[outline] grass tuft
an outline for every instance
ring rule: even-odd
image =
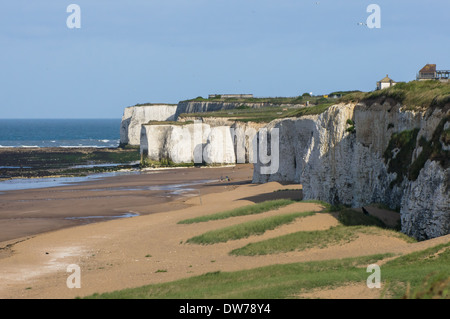
[[[342,242],[348,242],[357,238],[357,227],[351,227],[337,226],[323,231],[301,231],[270,239],[248,244],[241,248],[235,249],[230,252],[230,255],[243,256],[252,256],[273,254],[290,252],[295,251],[300,251],[315,247],[324,248],[332,244],[336,244]]]
[[[267,218],[231,226],[216,230],[210,231],[198,236],[188,239],[186,242],[205,245],[212,244],[245,238],[254,235],[260,235],[269,230],[272,230],[282,225],[288,224],[294,221],[295,219],[314,215],[316,212],[298,212],[300,213],[286,214]]]
[[[268,211],[277,209],[291,204],[296,202],[294,200],[284,199],[280,199],[278,200],[273,200],[246,206],[227,211],[222,212],[190,219],[186,219],[178,222],[178,224],[188,224],[218,220],[225,219],[238,216],[242,216],[263,213]]]

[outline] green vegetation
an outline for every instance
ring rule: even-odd
[[[437,297],[450,298],[450,269],[448,265],[450,265],[450,243],[446,243],[417,252],[402,256],[386,263],[383,267],[383,278],[389,285],[389,289],[396,297],[415,298],[433,298]],[[436,286],[444,288],[440,291],[446,295],[434,294]],[[409,285],[411,289],[405,289],[405,284]]]
[[[352,133],[356,132],[355,131],[355,124],[353,120],[349,119],[346,122],[347,125],[351,125],[348,127],[347,127],[346,131]]]
[[[439,81],[413,81],[405,83],[398,83],[394,86],[381,90],[366,93],[360,92],[356,92],[348,94],[342,97],[340,101],[343,102],[364,102],[365,104],[370,106],[375,101],[382,104],[385,100],[391,100],[395,103],[401,103],[407,110],[414,110],[432,108],[442,108],[450,103],[450,83],[443,83]]]
[[[448,145],[449,134],[449,130],[444,130],[445,123],[450,121],[450,116],[447,116],[442,119],[433,133],[431,141],[428,141],[422,136],[419,141],[419,146],[422,146],[422,151],[413,163],[410,165],[408,178],[411,180],[416,180],[421,170],[425,164],[428,159],[440,162],[441,166],[445,169],[450,166],[450,152],[443,150],[442,146],[441,141]]]
[[[313,106],[302,108],[299,109],[292,113],[289,117],[300,117],[310,115],[316,115],[321,114],[327,110],[330,106],[336,104],[332,102],[327,102],[329,103],[325,103]]]
[[[140,163],[140,167],[143,168],[151,168],[172,167],[191,167],[198,166],[201,164],[192,163],[194,162],[180,163],[176,163],[171,160],[167,158],[163,158],[159,161],[150,160],[147,156],[143,156]]]
[[[189,124],[193,124],[195,122],[193,121],[150,121],[144,125],[172,125],[181,126]]]
[[[232,272],[213,272],[202,275],[167,283],[150,285],[102,294],[95,294],[87,298],[96,299],[202,299],[268,299],[293,298],[302,290],[312,289],[325,286],[336,286],[350,281],[355,282],[366,282],[367,274],[364,267],[380,260],[392,256],[386,254],[336,260],[278,265],[269,266],[248,270]]]
[[[204,245],[212,244],[245,238],[254,235],[260,235],[268,230],[272,230],[280,226],[293,222],[295,219],[314,215],[316,212],[298,212],[300,213],[285,214],[239,224],[208,232],[198,236],[188,239],[187,243],[203,244]]]
[[[405,299],[450,299],[450,277],[446,276],[442,274],[429,274],[422,284],[416,288],[411,293],[410,285],[408,281],[407,288],[405,294],[402,298]]]
[[[176,106],[177,104],[161,103],[141,103],[143,104],[138,103],[133,106],[145,106],[160,105],[167,105]]]
[[[210,117],[227,118],[243,122],[269,122],[277,118],[284,117],[288,117],[295,112],[291,109],[284,110],[279,107],[269,107],[257,108],[243,107],[239,107],[231,110],[225,110],[210,112],[196,113],[180,114],[180,118],[187,117],[191,118],[194,117],[201,117],[205,118]]]
[[[296,201],[285,199],[280,199],[278,200],[273,200],[246,206],[227,211],[222,212],[190,219],[183,220],[178,222],[178,224],[190,224],[194,223],[205,222],[213,220],[219,220],[239,216],[258,214],[277,209],[291,204]]]
[[[209,99],[204,99],[200,97],[195,99],[183,101],[181,102],[204,101],[230,103],[236,103],[237,107],[233,109],[210,112],[196,113],[181,114],[180,117],[225,117],[236,121],[247,122],[267,123],[275,119],[293,117],[299,117],[307,115],[314,115],[323,113],[327,108],[333,104],[334,99],[329,99],[322,96],[310,96],[306,92],[303,96],[291,97],[253,98],[220,98],[216,97]],[[308,101],[311,106],[305,107],[297,107],[304,104]],[[254,108],[249,104],[260,104],[262,107]]]
[[[416,145],[417,135],[420,129],[415,129],[413,130],[406,130],[399,133],[394,133],[391,137],[389,144],[384,154],[384,158],[388,165],[388,173],[396,173],[397,175],[396,179],[390,185],[392,188],[395,184],[399,184],[403,181],[404,177],[408,172],[412,159],[412,155]],[[393,151],[397,151],[396,155]]]
[[[365,284],[368,276],[366,270],[367,266],[393,256],[392,254],[379,254],[368,256],[331,260],[268,266],[249,270],[230,272],[215,272],[167,283],[150,285],[102,294],[95,294],[87,298],[108,299],[161,299],[165,298],[176,299],[224,298],[229,299],[268,299],[295,298],[303,292],[307,292],[313,289],[336,287],[352,283],[360,283]],[[401,256],[382,265],[382,288],[385,292],[385,297],[392,298],[450,298],[450,242],[421,251]]]
[[[84,176],[89,173],[95,173],[113,171],[137,167],[140,159],[139,149],[133,148],[76,148],[72,149],[56,148],[42,148],[38,149],[4,149],[0,150],[0,166],[18,166],[23,168],[10,170],[6,169],[0,169],[0,175],[7,177],[24,177],[28,178],[33,177],[64,176]]]
[[[359,233],[363,233],[376,234],[386,230],[392,236],[399,238],[408,242],[414,242],[415,240],[395,230],[387,229],[388,228],[382,221],[375,217],[370,215],[366,215],[361,212],[346,207],[328,206],[325,211],[336,212],[340,225],[321,231],[301,231],[270,239],[257,242],[251,243],[241,248],[235,249],[229,253],[233,255],[243,255],[247,256],[262,255],[299,251],[315,247],[323,248],[329,245],[342,243],[351,241],[357,238]],[[210,232],[209,236],[214,236],[213,232]],[[214,239],[208,238],[211,243]]]
[[[450,116],[445,116],[440,122],[433,133],[431,140],[429,141],[423,136],[418,140],[418,145],[423,149],[414,161],[412,161],[413,152],[416,147],[419,129],[407,130],[392,135],[388,146],[384,153],[384,158],[388,165],[388,173],[396,172],[397,176],[390,186],[392,187],[396,184],[400,184],[406,176],[410,180],[416,180],[421,170],[424,166],[427,160],[438,161],[444,169],[450,167],[450,152],[443,149],[442,142],[447,144],[449,137],[449,130],[444,130],[445,123],[450,122]]]
[[[261,103],[274,105],[293,104],[300,104],[304,103],[303,97],[299,96],[295,97],[274,97],[260,98],[256,97],[248,98],[222,98],[222,96],[218,96],[211,98],[206,99],[200,96],[196,98],[188,100],[180,101],[183,102],[216,102],[239,103]],[[314,101],[316,97],[312,97]]]
[[[252,256],[273,254],[290,252],[295,251],[301,251],[312,247],[324,248],[329,245],[347,242],[349,242],[357,238],[357,232],[359,226],[348,227],[342,226],[337,226],[323,231],[301,231],[270,239],[248,244],[246,246],[231,251],[229,254],[239,256]]]
[[[237,110],[246,110],[251,109],[251,107],[247,105],[243,104],[235,108]]]
[[[230,110],[224,110],[212,112],[196,113],[181,114],[179,118],[187,117],[191,118],[192,117],[223,117],[242,122],[246,122],[267,123],[273,120],[281,118],[298,117],[321,114],[330,107],[334,103],[325,103],[308,107],[294,108],[283,108],[275,106],[258,108],[240,107]]]
[[[355,129],[355,122],[352,121],[354,120],[348,119],[347,121],[347,125],[351,125],[348,127],[347,127],[346,131],[350,133],[352,133],[356,132]]]
[[[339,211],[338,219],[340,223],[346,226],[354,226],[358,225],[371,226],[378,226],[376,227],[386,228],[386,226],[381,220],[376,217],[371,215],[367,215],[349,208]]]
[[[337,95],[344,96],[351,94],[360,93],[362,92],[358,90],[351,90],[349,91],[337,91],[329,93],[329,96]]]

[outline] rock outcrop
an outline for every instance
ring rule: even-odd
[[[235,163],[236,160],[232,138],[231,128],[227,126],[223,126],[211,127],[210,125],[201,123],[192,123],[194,124],[143,125],[141,133],[141,153],[145,161],[147,159],[151,161],[165,161],[178,164],[183,163],[191,163],[224,164]]]
[[[174,121],[177,105],[163,104],[153,104],[151,105],[139,105],[125,108],[120,129],[120,145],[133,145],[137,146],[140,145],[140,139],[141,127],[142,125],[151,121]]]
[[[373,203],[384,203],[395,209],[400,209],[403,232],[419,239],[432,238],[448,234],[450,225],[450,181],[448,164],[449,154],[444,145],[439,149],[437,143],[443,143],[439,138],[450,119],[448,110],[438,109],[420,112],[404,110],[401,105],[386,101],[382,104],[341,104],[332,106],[322,114],[294,119],[275,120],[268,125],[269,130],[277,128],[280,134],[279,157],[279,170],[274,174],[261,174],[261,169],[265,166],[258,162],[254,165],[253,183],[261,183],[271,181],[285,181],[301,183],[305,199],[319,199],[335,204],[339,203],[357,207]]]
[[[186,118],[182,121],[170,124],[159,123],[155,123],[148,125],[142,125],[140,146],[143,158],[152,161],[169,161],[176,164],[183,163],[231,164],[236,163],[251,163],[255,162],[255,155],[254,151],[257,133],[259,129],[263,128],[265,124],[258,123],[233,121],[225,118],[215,118],[207,117],[202,119]]]

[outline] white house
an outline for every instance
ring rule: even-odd
[[[387,74],[386,77],[381,80],[377,82],[377,90],[379,90],[393,86],[397,83],[396,82],[389,78]]]

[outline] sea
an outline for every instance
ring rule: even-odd
[[[0,147],[42,147],[62,147],[66,148],[85,147],[107,148],[119,146],[120,138],[120,129],[121,119],[0,119]]]

